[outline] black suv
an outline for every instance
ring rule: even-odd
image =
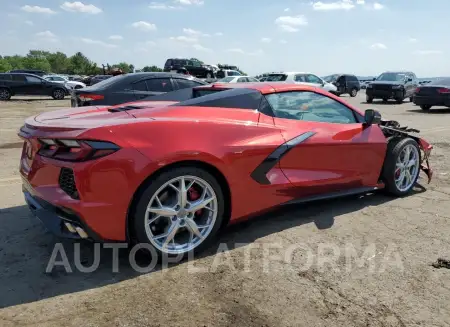
[[[36,75],[20,73],[0,73],[0,100],[9,100],[11,96],[20,95],[46,95],[51,96],[55,99],[58,100],[65,99],[63,98],[70,93],[64,84],[48,81]]]
[[[330,76],[325,79],[328,82],[334,84],[337,88],[337,92],[332,92],[339,96],[342,94],[348,94],[352,97],[355,97],[361,88],[360,82],[356,76],[351,74],[335,74]]]
[[[403,72],[399,71],[397,72],[384,72],[367,85],[366,94],[366,99],[367,103],[372,103],[374,99],[382,99],[384,103],[393,98],[400,105],[406,97],[412,101],[413,94],[418,85],[417,78],[415,74],[411,72]]]
[[[204,78],[211,79],[215,78],[215,74],[214,69],[210,66],[206,65],[202,65],[202,62],[195,61],[188,59],[182,59],[172,58],[167,60],[164,66],[164,72],[168,72],[184,74],[187,72],[191,75],[200,78]]]

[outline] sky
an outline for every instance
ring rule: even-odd
[[[139,68],[148,65],[164,66],[166,59],[173,57],[194,57],[210,64],[232,64],[251,75],[274,71],[295,71],[312,72],[321,76],[336,73],[352,73],[358,75],[377,75],[386,70],[411,70],[419,77],[450,76],[450,61],[446,59],[450,51],[450,45],[446,38],[450,23],[447,17],[450,10],[450,0],[324,0],[320,1],[292,0],[164,0],[157,1],[131,0],[90,0],[70,2],[55,0],[0,0],[1,7],[0,16],[0,55],[26,54],[29,49],[59,51],[70,55],[80,51],[99,64],[111,64],[125,61]]]

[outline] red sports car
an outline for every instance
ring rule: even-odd
[[[194,88],[198,95],[180,102],[151,102],[128,104],[113,107],[71,108],[41,114],[27,119],[19,134],[25,140],[20,163],[25,198],[32,211],[53,233],[70,238],[86,238],[98,241],[124,241],[150,244],[160,255],[180,255],[204,249],[223,226],[249,217],[281,204],[330,198],[382,189],[398,197],[409,193],[415,184],[421,169],[428,175],[428,183],[433,175],[428,163],[432,146],[416,135],[419,131],[400,126],[396,121],[384,121],[376,110],[367,110],[364,114],[341,99],[320,89],[306,86],[274,83],[216,84]]]

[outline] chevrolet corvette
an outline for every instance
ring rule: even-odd
[[[411,192],[421,170],[431,179],[433,174],[428,161],[433,146],[418,136],[419,131],[401,126],[398,122],[382,120],[378,111],[367,109],[364,114],[338,97],[318,88],[300,85],[269,83],[245,83],[241,84],[215,84],[197,87],[194,91],[201,94],[182,101],[143,102],[139,104],[126,104],[113,107],[90,107],[63,109],[28,118],[18,134],[24,141],[20,162],[24,197],[32,212],[54,233],[62,237],[100,241],[122,241],[147,244],[160,255],[183,255],[205,249],[224,226],[249,218],[276,206],[382,190],[395,196],[402,196]]]

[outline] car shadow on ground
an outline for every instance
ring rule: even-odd
[[[383,100],[376,101],[378,100],[375,100],[371,103],[366,102],[368,101],[362,101],[361,104],[368,105],[401,105],[409,102],[406,101],[405,103],[405,101],[400,104],[398,103],[394,100],[389,100],[386,102],[381,101]]]
[[[430,114],[449,114],[450,112],[450,108],[444,107],[434,107],[427,111],[420,109],[412,109],[407,110],[405,111],[415,113]]]
[[[113,260],[112,249],[106,249],[101,245],[88,242],[77,242],[59,239],[48,233],[36,218],[32,217],[26,205],[0,210],[0,220],[3,226],[10,226],[0,233],[0,276],[0,288],[0,308],[33,302],[52,297],[101,287],[137,277],[143,273],[134,269],[129,259],[131,253],[128,249],[120,250],[118,261]],[[360,210],[369,206],[377,206],[395,199],[378,193],[359,196],[349,196],[345,198],[319,201],[306,204],[288,205],[241,223],[233,225],[224,230],[218,239],[202,254],[192,260],[196,260],[216,255],[219,250],[231,250],[250,244],[260,238],[288,229],[314,223],[318,231],[333,228],[335,217]],[[54,266],[50,272],[45,272],[56,245],[62,246],[70,265],[71,272],[62,266]],[[154,260],[139,252],[134,258],[140,267],[150,266]],[[91,272],[82,272],[76,264],[77,262],[86,267],[91,266],[97,256],[100,260],[98,268]],[[149,273],[161,271],[162,267],[158,263]],[[426,190],[420,186],[416,193],[420,193]],[[60,261],[64,258],[59,253],[56,259]],[[187,261],[167,265],[171,267]],[[99,252],[94,253],[97,245]],[[77,246],[81,251],[74,251]]]

